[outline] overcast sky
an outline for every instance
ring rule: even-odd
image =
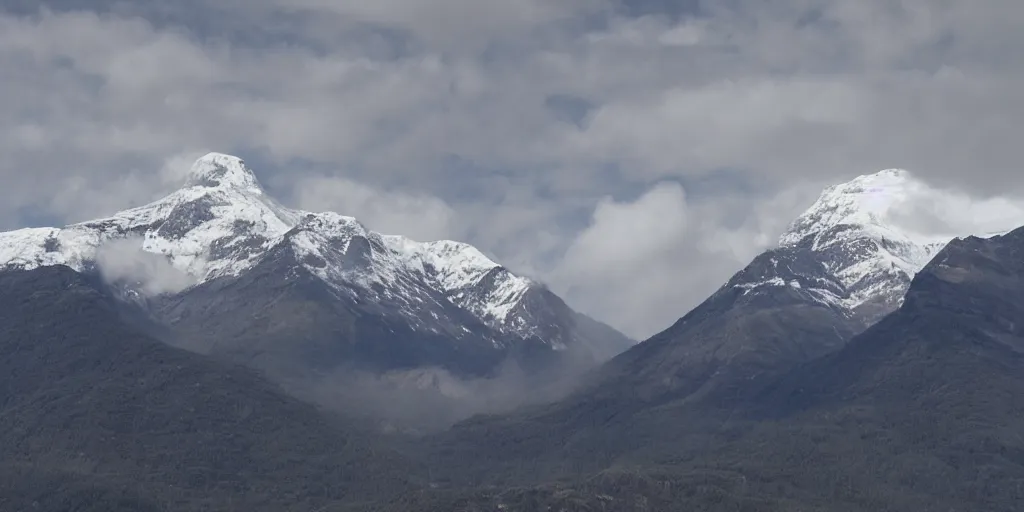
[[[904,167],[935,186],[958,188],[977,198],[1001,194],[1016,198],[1024,186],[1019,156],[1024,113],[1024,13],[1019,0],[378,0],[185,0],[173,1],[0,0],[0,228],[79,221],[152,200],[177,187],[193,158],[212,150],[242,155],[279,199],[292,206],[356,215],[373,229],[422,239],[451,238],[472,242],[508,266],[546,281],[571,304],[641,338],[669,325],[767,246],[825,185],[889,167]]]

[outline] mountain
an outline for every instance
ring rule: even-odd
[[[819,485],[818,501],[845,505],[850,510],[1018,510],[1024,497],[1024,441],[1019,434],[1024,424],[1024,330],[1018,320],[1024,317],[1024,227],[1001,236],[987,238],[969,237],[952,241],[915,275],[900,308],[851,340],[842,350],[799,367],[767,388],[747,409],[747,417],[759,427],[730,448],[726,457],[741,460],[750,478],[788,472],[795,485]],[[738,454],[755,446],[771,447],[755,457]]]
[[[219,332],[244,331],[207,352],[268,358],[257,367],[311,372],[343,346],[349,359],[386,361],[397,354],[361,353],[378,346],[408,348],[396,329],[415,326],[347,297],[299,261],[289,241],[269,247],[245,271],[187,282],[162,258],[124,261],[97,249],[75,272],[59,264],[23,264],[0,274],[0,505],[15,510],[502,510],[513,512],[560,510],[618,512],[647,510],[885,512],[910,510],[1017,511],[1024,495],[1024,327],[1024,227],[997,236],[953,238],[918,267],[915,257],[936,243],[899,223],[900,195],[917,186],[902,172],[885,172],[829,189],[773,249],[758,257],[705,302],[664,332],[612,359],[577,390],[562,400],[467,420],[445,432],[426,436],[377,438],[351,421],[325,414],[284,394],[250,369],[167,346],[144,334],[188,324]],[[463,390],[427,367],[373,374],[389,381]],[[467,338],[422,346],[455,354],[479,346]],[[436,404],[412,399],[397,407],[432,409]],[[529,344],[495,337],[510,353]],[[378,345],[359,339],[372,328],[382,337]],[[141,265],[149,281],[134,278]],[[881,179],[892,187],[863,185]],[[887,197],[889,207],[867,197]]]
[[[840,309],[844,315],[858,319],[862,325],[869,325],[899,306],[913,276],[943,247],[956,236],[966,236],[974,233],[930,234],[914,233],[899,217],[904,203],[911,197],[932,194],[931,201],[938,201],[942,198],[903,169],[888,169],[875,174],[860,176],[849,182],[827,188],[815,203],[792,223],[788,231],[781,236],[778,249],[770,252],[771,268],[755,267],[739,274],[727,285],[751,291],[767,286],[788,286],[805,290],[809,298]]]
[[[1022,410],[1006,407],[1021,400],[1005,393],[1005,386],[1024,386],[1024,373],[1017,371],[1024,366],[1024,328],[1017,322],[1024,312],[1024,227],[990,238],[969,237],[951,242],[914,278],[901,307],[854,339],[840,351],[802,366],[774,385],[761,396],[768,414],[785,416],[837,403],[872,403],[871,407],[895,409],[913,402],[922,407],[922,412],[936,413],[940,410],[923,407],[930,401],[986,410],[993,419]]]
[[[145,311],[168,329],[170,342],[194,351],[221,356],[263,369],[286,382],[358,368],[375,372],[436,367],[457,375],[482,376],[492,374],[510,359],[527,370],[559,372],[566,361],[585,366],[608,358],[632,344],[624,335],[574,311],[539,282],[512,273],[467,244],[452,241],[420,242],[370,231],[356,219],[333,213],[313,213],[286,208],[266,193],[250,169],[237,157],[212,152],[195,162],[183,187],[155,203],[115,213],[112,217],[55,228],[31,228],[0,234],[0,266],[7,269],[27,269],[63,264],[79,271],[101,275],[131,306]]]
[[[951,239],[974,233],[924,234],[905,218],[912,203],[943,206],[949,199],[944,191],[932,189],[905,170],[888,169],[827,188],[789,227],[775,247],[759,255],[704,302],[667,329],[612,361],[607,372],[608,387],[621,390],[626,382],[631,393],[650,398],[665,393],[710,399],[723,405],[789,367],[838,350],[852,337],[899,307],[912,279]],[[993,214],[991,218],[972,219],[989,234],[1007,230],[1015,220]]]
[[[4,510],[158,511],[179,510],[311,510],[330,504],[386,499],[397,490],[412,488],[417,466],[386,448],[354,421],[332,418],[286,394],[250,370],[168,346],[148,337],[122,316],[124,311],[101,283],[61,265],[0,273],[0,507]]]
[[[729,285],[695,311],[673,328],[685,336],[653,338],[614,359],[592,385],[557,403],[522,410],[511,415],[474,418],[433,439],[429,452],[437,461],[431,471],[449,468],[446,476],[460,492],[437,496],[440,503],[473,503],[517,512],[559,506],[581,510],[804,510],[846,512],[922,510],[971,510],[1016,511],[1024,498],[1024,411],[1024,264],[1024,227],[1002,235],[956,238],[942,248],[902,286],[903,273],[887,283],[906,287],[894,301],[890,290],[873,296],[899,305],[886,316],[842,342],[834,342],[828,322],[858,322],[856,307],[844,307],[832,297],[807,293],[807,287],[766,285],[748,290]],[[708,368],[683,359],[688,353],[724,358],[712,371],[692,376],[682,372]],[[816,355],[778,351],[788,343],[816,343],[831,345]],[[788,275],[805,276],[810,264]],[[763,371],[753,378],[738,369]],[[701,342],[717,344],[716,349],[702,349]],[[450,466],[453,460],[469,460],[464,466]],[[621,373],[627,367],[639,375]]]
[[[482,443],[476,436],[491,437],[502,430],[490,422],[516,425],[507,444],[516,446],[522,458],[505,462],[516,468],[525,467],[527,461],[553,453],[579,467],[598,471],[632,450],[646,452],[644,439],[658,439],[671,424],[690,432],[717,430],[725,418],[733,418],[780,378],[801,365],[835,353],[876,321],[900,307],[912,279],[951,237],[920,235],[902,216],[909,201],[942,206],[947,197],[901,170],[886,170],[827,188],[814,203],[791,224],[776,246],[757,256],[711,296],[671,326],[612,359],[591,375],[583,388],[558,404],[521,411],[511,418],[483,418],[466,422],[441,444],[469,447]],[[983,234],[999,230],[1007,219],[995,214]],[[559,439],[550,445],[547,436]]]

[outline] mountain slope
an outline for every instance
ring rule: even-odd
[[[470,467],[460,466],[452,478],[464,485],[480,485],[479,490],[458,495],[459,499],[494,507],[500,499],[506,511],[527,511],[540,504],[559,504],[568,497],[582,510],[634,510],[637,502],[668,509],[733,510],[801,510],[857,512],[920,510],[970,510],[1017,511],[1024,493],[1024,326],[1024,227],[1001,236],[953,240],[916,274],[899,308],[834,351],[766,380],[751,393],[727,408],[684,400],[614,401],[588,390],[563,402],[506,417],[477,419],[460,425],[455,432],[434,439],[439,468],[458,454],[475,453]],[[494,484],[508,492],[494,492]]]
[[[361,362],[373,367],[445,366],[451,371],[472,374],[487,370],[512,353],[544,354],[542,360],[569,349],[601,361],[633,344],[626,337],[571,310],[542,285],[508,271],[468,244],[449,241],[423,243],[373,232],[353,218],[331,213],[313,213],[286,208],[267,195],[241,158],[211,152],[194,163],[184,187],[155,203],[117,213],[109,218],[57,228],[34,228],[0,234],[0,267],[25,269],[61,264],[80,271],[101,273],[132,302],[157,309],[157,315],[174,323],[185,318],[197,319],[196,325],[182,324],[183,345],[213,353],[221,342],[231,344],[231,331],[257,332],[243,319],[261,315],[283,330],[289,319],[282,313],[267,312],[274,292],[299,281],[310,295],[295,299],[300,302],[329,301],[313,307],[331,312],[317,318],[329,319],[314,344],[329,345],[338,334],[350,338],[339,343],[367,348],[350,354],[379,353]],[[219,315],[237,318],[238,325],[217,326],[213,335],[229,334],[227,341],[200,337]],[[269,340],[236,339],[238,345],[258,345]],[[272,340],[278,353],[287,350],[287,340]],[[236,299],[210,297],[212,290],[235,295]],[[292,334],[309,337],[317,333],[291,330]],[[453,340],[450,347],[439,347],[443,339]],[[390,343],[394,346],[370,347],[370,343]],[[366,334],[359,328],[369,323]],[[422,337],[424,347],[415,346]]]
[[[906,170],[890,169],[871,175],[861,176],[849,182],[828,188],[815,203],[795,221],[780,240],[780,246],[813,255],[824,267],[832,286],[818,287],[809,282],[810,289],[818,292],[820,300],[831,302],[862,318],[867,325],[899,306],[912,277],[952,238],[975,233],[938,234],[924,235],[902,226],[900,214],[908,199],[935,193],[916,180]]]
[[[951,201],[945,192],[930,188],[904,170],[889,169],[825,189],[817,201],[794,221],[775,247],[760,255],[708,299],[669,328],[615,359],[609,366],[608,386],[621,388],[620,384],[641,391],[674,393],[713,392],[713,399],[725,405],[740,392],[735,385],[749,389],[791,366],[837,350],[853,336],[899,307],[914,275],[952,238],[974,233],[922,234],[903,217],[913,204],[941,204]],[[987,235],[1011,228],[1010,220],[997,211],[991,217],[972,219]]]
[[[0,474],[11,476],[0,485],[4,510],[231,510],[308,510],[328,503],[386,497],[395,490],[408,488],[406,478],[414,468],[351,424],[327,419],[318,411],[287,396],[249,370],[219,363],[147,338],[124,321],[121,308],[95,283],[62,265],[0,273]]]
[[[523,411],[508,418],[484,418],[463,423],[442,445],[470,448],[494,442],[496,436],[509,435],[500,445],[515,446],[522,459],[498,457],[512,469],[552,454],[580,469],[599,471],[630,453],[642,453],[641,460],[654,455],[667,431],[704,443],[702,432],[721,430],[788,371],[839,350],[881,316],[900,306],[909,283],[935,249],[937,237],[924,237],[901,225],[898,214],[909,196],[925,194],[926,199],[940,201],[944,197],[911,178],[906,172],[889,170],[829,188],[783,235],[778,246],[761,254],[710,297],[670,327],[612,359],[594,374],[585,388],[556,405]],[[561,463],[551,463],[554,476],[566,469]],[[543,472],[516,475],[529,480]],[[996,216],[994,224],[1006,221]]]
[[[392,369],[431,366],[454,368],[465,374],[482,374],[497,365],[506,353],[495,349],[493,338],[484,337],[480,333],[493,334],[474,316],[434,295],[437,318],[409,319],[389,314],[408,298],[403,296],[365,298],[361,288],[331,286],[296,262],[294,252],[273,248],[255,266],[239,277],[210,280],[175,295],[153,300],[150,309],[165,324],[175,326],[176,344],[197,352],[221,356],[289,378],[302,378],[351,366],[379,372]]]
[[[748,459],[744,463],[751,473],[770,474],[798,456],[817,473],[797,472],[804,482],[826,482],[859,510],[1017,510],[1024,496],[1024,443],[1019,434],[1024,428],[1024,334],[1019,319],[1024,317],[1024,228],[987,239],[972,237],[951,242],[914,278],[901,308],[853,339],[840,351],[793,371],[758,398],[752,417],[760,427],[735,447],[737,451],[757,445],[775,446],[757,463]],[[804,446],[797,448],[790,439],[802,436]],[[826,462],[839,459],[845,462],[837,467]]]
[[[1010,404],[999,402],[1010,397],[992,395],[1005,385],[978,386],[979,381],[989,384],[1007,379],[1011,383],[1024,380],[1016,368],[1024,368],[1024,330],[1018,321],[1024,313],[1024,227],[1003,235],[986,239],[971,237],[950,242],[915,278],[900,309],[860,335],[841,351],[798,369],[762,398],[784,399],[784,403],[772,402],[774,410],[799,410],[821,406],[837,401],[864,402],[863,395],[872,394],[872,405],[888,407],[937,396],[944,400],[955,400],[964,406],[992,408],[993,418],[1004,414],[996,410]],[[988,395],[963,395],[978,392]]]

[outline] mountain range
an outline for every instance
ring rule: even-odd
[[[118,212],[110,217],[57,228],[30,228],[0,234],[0,268],[25,270],[58,264],[103,277],[127,307],[151,325],[149,333],[174,345],[258,368],[303,395],[325,398],[324,388],[344,388],[340,380],[356,371],[389,376],[388,382],[446,391],[462,379],[492,377],[512,366],[540,384],[600,363],[635,343],[609,326],[574,311],[544,285],[497,264],[473,246],[455,241],[421,242],[371,231],[356,219],[334,213],[315,213],[287,208],[268,195],[241,158],[213,152],[195,161],[182,188],[151,204]]]
[[[645,478],[675,480],[680,467],[702,474],[687,461],[715,462],[716,452],[747,442],[768,427],[797,437],[770,441],[790,443],[807,434],[803,416],[764,417],[763,412],[791,411],[790,398],[779,401],[781,381],[790,389],[818,389],[818,381],[808,376],[808,364],[855,364],[845,355],[879,337],[890,339],[900,334],[878,332],[891,319],[937,315],[962,316],[982,306],[965,306],[962,311],[951,305],[975,302],[970,293],[955,297],[962,289],[944,289],[946,307],[922,307],[906,300],[933,293],[920,284],[945,254],[962,252],[962,247],[1013,246],[1021,241],[1022,231],[999,237],[1006,220],[998,215],[985,224],[985,239],[918,235],[893,219],[909,188],[921,186],[907,171],[887,170],[826,189],[819,198],[780,238],[779,245],[756,257],[711,296],[671,326],[616,357],[592,374],[582,389],[558,403],[520,410],[508,416],[480,417],[464,422],[441,436],[435,456],[457,458],[472,450],[482,466],[458,469],[452,478],[463,486],[483,485],[498,478],[510,485],[536,485],[582,474],[601,480],[612,475],[656,485]],[[774,453],[759,446],[749,453],[790,461],[789,454]],[[980,271],[968,260],[956,262],[967,273]],[[970,337],[964,326],[949,331],[948,336]],[[480,446],[501,446],[497,452],[479,456]],[[735,454],[736,464],[753,462]],[[781,474],[793,471],[784,467],[771,466]],[[836,367],[817,375],[840,373]],[[884,430],[882,421],[868,427]],[[836,407],[836,403],[826,401],[822,407]]]
[[[721,402],[691,399],[689,394],[662,394],[650,400],[631,392],[638,380],[605,375],[606,382],[557,403],[504,416],[473,419],[436,439],[430,450],[437,468],[446,468],[453,488],[474,489],[458,495],[480,507],[503,507],[507,510],[673,510],[840,511],[975,510],[1016,511],[1024,498],[1024,442],[1019,435],[1024,424],[1024,335],[1019,320],[1024,314],[1024,231],[1023,227],[998,237],[954,239],[914,276],[899,308],[831,352],[781,371],[740,400]],[[478,463],[468,468],[453,462],[471,452]],[[426,510],[443,510],[455,501],[440,498]],[[616,385],[621,395],[609,396],[607,389]]]
[[[606,382],[629,381],[635,394],[650,399],[665,393],[697,399],[706,396],[718,403],[727,403],[794,366],[840,349],[854,336],[900,307],[914,276],[955,236],[968,236],[972,233],[932,234],[917,232],[899,217],[910,195],[937,203],[944,198],[902,169],[888,169],[827,188],[808,209],[793,221],[776,246],[755,257],[749,265],[732,276],[719,290],[668,328],[609,363],[604,369]],[[1015,220],[996,215],[975,219],[989,237],[1015,227]]]
[[[974,220],[979,233],[940,233],[907,222],[903,209],[910,199],[943,200],[905,170],[889,169],[828,188],[771,247],[667,329],[635,345],[614,330],[575,312],[542,285],[511,273],[470,246],[453,242],[420,243],[372,232],[350,217],[290,210],[268,197],[241,159],[213,153],[197,161],[184,188],[156,203],[61,229],[27,229],[0,235],[0,330],[4,377],[0,391],[4,480],[16,506],[28,509],[42,484],[60,488],[44,510],[91,502],[94,510],[226,510],[230,505],[250,510],[504,510],[641,511],[653,510],[784,511],[1018,510],[1024,499],[1024,329],[1024,228],[1005,214]],[[430,435],[381,434],[375,426],[311,407],[285,393],[324,404],[324,392],[362,394],[365,401],[438,411],[423,390],[494,399],[483,390],[511,365],[521,370],[528,394],[559,390],[503,408],[474,408],[482,414]],[[356,384],[356,373],[404,391],[383,395]],[[366,465],[366,473],[349,473],[352,464]],[[267,442],[271,453],[253,453]]]

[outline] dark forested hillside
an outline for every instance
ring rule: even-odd
[[[319,411],[285,395],[250,370],[224,364],[153,341],[127,325],[112,302],[82,277],[64,266],[0,273],[0,510],[85,511],[204,510],[311,510],[329,504],[359,503],[367,499],[380,499],[407,488],[416,469],[354,425],[322,415]]]

